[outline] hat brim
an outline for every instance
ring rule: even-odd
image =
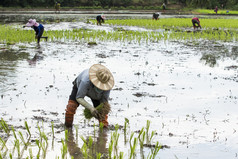
[[[100,64],[95,64],[91,66],[89,70],[89,78],[90,80],[94,85],[95,86],[100,89],[105,91],[110,90],[113,88],[114,84],[114,79],[109,69],[108,69],[104,66]],[[110,75],[110,79],[105,83],[103,83],[97,78],[96,73],[96,72],[101,69],[104,69],[108,71]]]
[[[33,23],[29,23],[29,22],[25,25],[29,27],[30,27],[34,25]]]

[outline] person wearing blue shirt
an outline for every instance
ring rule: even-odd
[[[101,25],[101,23],[104,23],[105,19],[105,15],[101,14],[103,15],[99,15],[96,17],[97,23],[97,25]]]
[[[74,81],[72,91],[70,96],[69,97],[68,105],[66,107],[65,120],[65,124],[67,127],[71,127],[73,123],[74,115],[78,106],[81,105],[85,108],[89,110],[93,116],[94,117],[99,120],[99,123],[103,123],[104,127],[108,127],[108,122],[107,120],[108,116],[107,114],[101,119],[97,110],[96,107],[100,105],[101,103],[108,104],[109,94],[110,96],[110,91],[114,85],[114,79],[110,71],[104,66],[100,64],[94,64],[88,69],[86,69],[80,73]],[[92,104],[88,103],[84,98],[84,97],[88,97],[92,100]]]
[[[39,45],[40,41],[41,38],[45,38],[47,42],[48,37],[47,36],[45,37],[42,36],[44,31],[44,26],[41,24],[37,23],[35,19],[29,19],[28,23],[24,26],[23,27],[23,28],[28,27],[32,27],[34,29],[35,33],[35,39],[37,39],[37,42]]]

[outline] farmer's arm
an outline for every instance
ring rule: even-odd
[[[76,97],[77,102],[85,108],[90,110],[91,114],[96,118],[98,118],[98,113],[96,109],[83,98],[86,96],[86,95],[90,86],[89,87],[89,83],[84,81],[81,81],[78,85],[77,83],[78,87],[78,91]]]

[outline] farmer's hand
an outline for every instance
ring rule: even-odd
[[[90,110],[90,111],[94,118],[95,117],[97,119],[99,119],[99,115],[98,111],[94,108],[92,107]]]

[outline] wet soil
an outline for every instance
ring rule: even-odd
[[[37,153],[37,147],[34,143],[39,134],[38,126],[47,134],[50,141],[46,158],[54,158],[61,155],[61,139],[65,136],[64,117],[65,109],[72,86],[72,82],[81,71],[96,63],[100,63],[107,66],[111,70],[116,82],[110,96],[111,111],[109,115],[109,129],[102,131],[98,130],[95,135],[94,123],[99,124],[96,120],[86,121],[83,114],[83,107],[79,107],[75,116],[73,129],[69,130],[68,153],[76,158],[82,157],[79,151],[83,143],[79,136],[89,137],[94,136],[97,147],[95,151],[107,155],[110,138],[116,124],[120,124],[119,135],[120,133],[119,150],[124,152],[124,156],[128,156],[129,143],[125,142],[131,132],[135,132],[136,136],[141,128],[146,126],[146,120],[151,121],[150,130],[156,130],[152,145],[145,145],[143,151],[137,146],[136,158],[141,159],[146,157],[150,152],[150,148],[158,141],[163,147],[158,154],[158,158],[168,159],[175,158],[209,159],[238,158],[238,137],[237,133],[238,117],[237,113],[238,89],[237,85],[238,79],[238,68],[237,61],[238,55],[236,42],[202,41],[195,43],[184,41],[161,41],[154,43],[134,43],[107,41],[109,42],[96,41],[97,46],[79,42],[48,42],[42,41],[39,46],[34,42],[27,44],[19,44],[9,47],[0,43],[0,115],[7,123],[19,131],[25,132],[24,121],[28,122],[32,135],[32,150]],[[80,20],[72,23],[66,22],[45,25],[47,29],[54,29],[58,26],[62,29],[69,29],[73,26],[78,27],[89,27],[94,26],[95,29],[113,30],[113,26],[104,25],[102,26],[89,25]],[[129,126],[126,136],[123,130],[125,118],[129,120]],[[51,125],[53,121],[55,134],[52,135]],[[8,141],[13,141],[13,136],[9,136]],[[4,137],[4,132],[0,131],[0,136]],[[7,145],[11,148],[11,142]]]

